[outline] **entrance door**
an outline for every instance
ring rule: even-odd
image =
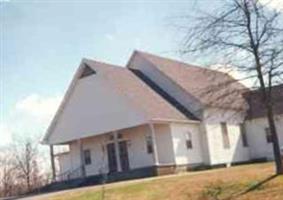
[[[110,143],[108,144],[107,145],[107,149],[108,161],[109,171],[110,173],[117,172],[117,163],[116,156],[115,145],[114,143]]]
[[[129,169],[129,162],[128,157],[127,142],[125,141],[121,141],[117,144],[119,144],[119,150],[120,156],[119,154],[120,159],[121,169],[123,171],[128,171]]]

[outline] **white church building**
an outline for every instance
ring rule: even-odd
[[[83,59],[43,140],[44,144],[50,145],[53,169],[62,180],[83,177],[98,177],[102,174],[126,176],[131,178],[166,174],[212,166],[226,166],[259,160],[272,160],[273,156],[271,139],[263,106],[259,102],[258,92],[251,91],[225,73],[200,67],[138,51],[134,51],[126,67],[121,67],[87,59]],[[283,146],[283,85],[273,87],[278,99],[276,107],[276,124],[281,146]],[[67,145],[68,151],[54,155],[53,147]],[[58,165],[54,164],[58,161]]]

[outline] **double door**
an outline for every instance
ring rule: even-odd
[[[118,150],[120,151],[116,152],[116,150],[115,143],[111,143],[107,144],[107,150],[108,160],[109,172],[112,173],[117,172],[118,170],[118,160],[119,158],[121,169],[121,171],[128,171],[129,169],[129,164],[128,153],[127,142],[125,141],[119,141],[118,144]]]

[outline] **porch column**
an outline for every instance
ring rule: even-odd
[[[122,171],[121,167],[120,154],[119,144],[118,137],[118,132],[116,131],[113,132],[114,139],[115,151],[117,164],[117,168],[118,172]]]
[[[149,126],[151,131],[151,135],[153,147],[153,156],[155,165],[157,166],[159,165],[159,161],[157,149],[156,138],[155,131],[153,123],[149,123]]]
[[[79,152],[80,160],[81,173],[82,177],[85,177],[86,175],[85,167],[84,156],[82,141],[80,138],[78,141]]]
[[[53,145],[48,146],[50,147],[50,157],[51,161],[52,175],[52,180],[55,181],[56,179],[56,172],[55,165],[54,152]]]

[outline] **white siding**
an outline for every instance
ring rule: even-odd
[[[94,175],[98,174],[102,172],[108,171],[108,168],[107,163],[108,165],[106,151],[103,147],[105,143],[107,137],[104,135],[101,136],[98,136],[89,138],[82,140],[83,151],[84,150],[89,149],[91,153],[91,164],[85,166],[87,176],[88,175]],[[80,154],[80,150],[77,142],[74,142],[70,144],[71,160],[70,158],[71,162],[72,170],[75,170],[81,166]]]
[[[90,138],[88,139],[84,139],[82,142],[83,150],[90,150],[91,154],[91,164],[85,166],[87,176],[88,175],[94,175],[99,174],[102,172],[108,172],[108,167],[107,154],[105,146],[105,141],[107,141],[107,138],[104,134],[103,136],[99,136]]]
[[[156,140],[157,149],[158,157],[158,161],[159,165],[174,164],[175,164],[175,157],[173,147],[173,143],[171,131],[170,126],[167,124],[156,124],[158,125],[154,125]]]
[[[171,124],[154,124],[158,157],[159,165],[173,165],[198,164],[203,162],[201,153],[202,155],[200,140],[199,129],[198,125],[192,124],[182,124],[175,123]],[[146,135],[151,135],[151,131],[149,125],[144,125],[119,131],[117,131],[123,135],[123,140],[128,140],[128,152],[130,169],[134,169],[152,166],[154,165],[153,153],[148,153],[146,143]],[[99,174],[102,170],[108,173],[108,165],[107,154],[105,145],[109,142],[109,134],[102,135],[83,139],[82,142],[83,150],[88,149],[91,151],[91,158],[92,162],[90,165],[86,165],[86,172],[87,176]],[[75,170],[80,166],[80,155],[77,141],[70,144],[70,159],[69,163],[70,169]],[[185,135],[189,130],[192,134],[193,149],[186,149]]]
[[[148,125],[145,125],[125,130],[120,133],[124,134],[124,138],[126,138],[130,141],[130,145],[128,148],[130,167],[132,169],[150,166],[154,165],[153,154],[149,154],[147,153],[146,142],[146,138],[145,140],[146,135],[150,135],[150,131],[151,131]]]
[[[59,172],[61,174],[66,172],[70,172],[71,168],[70,161],[71,163],[70,157],[70,153],[65,153],[61,154],[56,156],[58,156]]]
[[[205,112],[203,125],[205,129],[207,139],[209,156],[209,161],[211,165],[223,164],[227,163],[228,164],[235,162],[239,162],[248,161],[250,158],[249,147],[244,147],[240,130],[240,123],[243,123],[244,117],[244,113],[240,112],[218,109],[207,109]],[[230,148],[224,149],[222,132],[220,122],[225,122],[227,123],[229,142],[230,140]]]
[[[75,141],[71,143],[70,146],[70,159],[71,169],[72,171],[76,169],[81,166],[81,162],[80,157],[79,147],[77,141]]]
[[[173,146],[175,157],[175,161],[177,165],[196,164],[198,164],[203,163],[202,152],[202,147],[200,139],[201,139],[199,128],[199,125],[193,124],[183,124],[173,123],[172,122],[171,127],[173,142],[174,148]],[[191,149],[187,149],[186,144],[186,135],[189,131],[190,132],[192,137],[192,144],[193,148]]]
[[[250,146],[251,152],[251,156],[253,159],[262,158],[274,159],[272,144],[273,143],[267,143],[265,131],[265,128],[268,127],[268,123],[266,118],[257,118],[259,119],[255,119],[247,121],[246,122],[246,126],[248,141]],[[279,137],[281,147],[283,147],[283,115],[275,117],[276,121],[275,120],[278,135]]]
[[[253,158],[260,158],[265,157],[273,159],[272,145],[267,143],[264,130],[267,125],[266,120],[262,118],[253,120],[246,122],[246,130],[249,147],[244,147],[239,125],[242,121],[242,114],[238,113],[218,110],[208,110],[206,114],[206,121],[201,124],[169,123],[171,124],[154,124],[158,156],[160,165],[172,164],[181,165],[197,164],[206,163],[206,158],[209,158],[209,164],[213,165],[247,161]],[[153,153],[147,153],[146,142],[146,135],[151,135],[151,131],[149,125],[143,125],[137,127],[125,129],[118,132],[123,135],[123,140],[128,140],[128,150],[130,169],[135,169],[154,165]],[[96,175],[102,170],[108,172],[107,154],[105,146],[109,141],[109,134],[106,134],[98,136],[82,139],[83,149],[89,149],[91,153],[92,164],[86,166],[86,171],[87,175]],[[72,170],[77,169],[80,165],[80,158],[78,144],[76,141],[70,144],[70,153],[65,156],[59,158],[61,173],[69,169]],[[228,128],[228,132],[230,143],[230,149],[224,149],[220,122],[226,121]],[[283,116],[279,116],[275,119],[281,145],[283,146]],[[187,149],[186,144],[186,134],[191,132],[193,149]],[[203,137],[204,133],[204,129],[207,140],[207,146],[208,156],[204,150],[205,144]],[[213,117],[209,117],[213,113]]]
[[[250,157],[249,156],[249,148],[243,146],[242,137],[240,131],[240,126],[237,124],[227,124],[228,130],[228,135],[230,143],[230,148],[226,149],[224,147],[223,143],[221,125],[219,124],[206,124],[206,130],[208,137],[208,143],[210,151],[210,164],[212,165],[239,162],[248,161]]]
[[[145,135],[150,134],[150,129],[148,125],[144,125],[133,128],[126,129],[118,132],[123,135],[123,140],[128,140],[128,152],[130,169],[142,168],[143,167],[152,166],[154,163],[153,158],[153,154],[147,154]],[[86,165],[86,173],[89,177],[89,175],[96,175],[102,172],[100,171],[108,172],[108,160],[107,155],[106,144],[110,142],[109,139],[109,134],[105,134],[103,135],[97,136],[84,139],[82,141],[83,150],[88,149],[91,151],[91,158],[92,162],[90,165]],[[77,169],[80,165],[80,155],[77,141],[70,144],[70,164],[72,170]]]

